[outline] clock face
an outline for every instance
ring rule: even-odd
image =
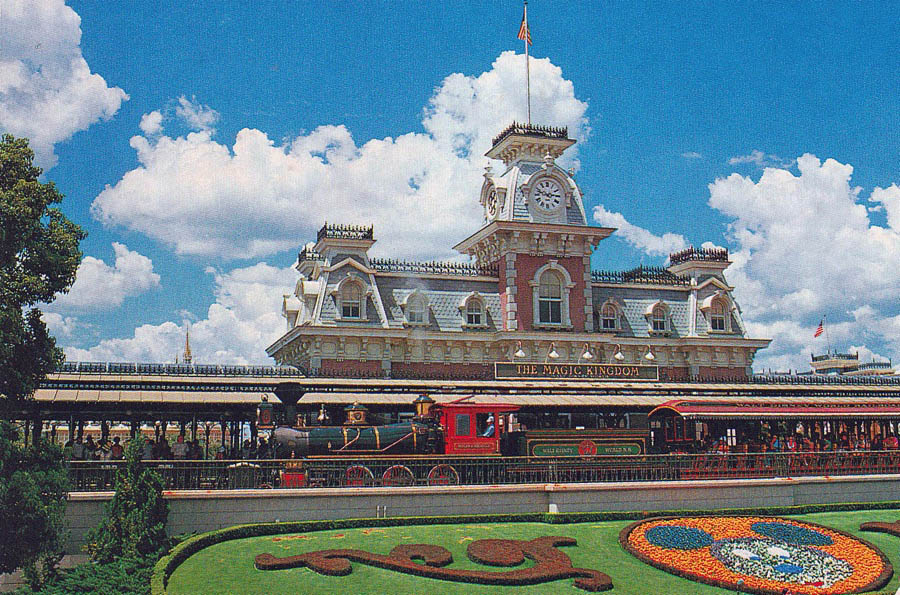
[[[561,204],[563,195],[562,189],[556,181],[549,179],[539,181],[532,192],[532,198],[537,206],[546,211],[551,211],[557,208]]]
[[[488,216],[492,218],[497,214],[498,206],[498,199],[496,191],[492,189],[487,199],[486,204]]]

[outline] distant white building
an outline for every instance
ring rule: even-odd
[[[890,360],[883,362],[877,362],[859,363],[859,353],[835,353],[829,352],[822,355],[811,355],[811,366],[814,374],[833,374],[850,376],[894,375],[895,371]]]

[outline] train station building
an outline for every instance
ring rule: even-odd
[[[369,257],[369,250],[377,240],[373,227],[324,224],[315,240],[301,249],[297,267],[302,276],[282,303],[288,331],[266,350],[279,365],[295,366],[306,375],[408,379],[483,379],[548,378],[629,380],[740,380],[748,377],[756,351],[767,346],[769,339],[749,337],[725,273],[730,263],[726,249],[692,248],[670,255],[668,267],[620,267],[611,262],[601,270],[592,269],[592,255],[616,229],[589,225],[582,191],[572,173],[556,162],[574,142],[564,129],[514,123],[494,138],[480,194],[472,197],[471,207],[483,212],[483,225],[453,247],[469,262],[413,262]]]

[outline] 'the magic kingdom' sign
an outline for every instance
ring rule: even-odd
[[[635,380],[654,381],[659,379],[658,366],[619,364],[571,364],[495,362],[494,374],[496,379],[521,379],[525,378],[571,380],[602,380],[606,379],[621,380]]]

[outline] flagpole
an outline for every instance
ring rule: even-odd
[[[827,329],[827,324],[825,324],[827,321],[827,315],[823,315],[823,329],[825,333],[827,346],[828,346],[828,353],[831,353],[831,345],[829,335]]]
[[[530,127],[531,121],[530,88],[529,50],[528,52],[530,31],[527,27],[527,0],[524,0],[524,20],[527,32],[525,36],[524,45],[525,43],[526,69],[526,83],[527,105],[527,116],[528,124]]]

